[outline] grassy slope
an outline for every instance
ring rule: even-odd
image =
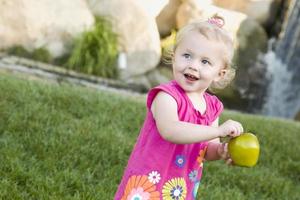
[[[64,85],[62,87],[21,80],[5,75],[0,75],[0,150],[0,199],[111,199],[120,180],[124,168],[144,118],[145,112],[144,102],[107,93],[101,93]],[[220,120],[231,118],[239,120],[244,124],[246,130],[250,130],[258,135],[261,145],[261,157],[258,165],[253,168],[227,167],[221,161],[206,163],[206,167],[199,192],[201,199],[297,199],[300,195],[300,144],[300,124],[293,122],[235,113],[226,111]]]

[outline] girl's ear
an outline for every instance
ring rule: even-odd
[[[219,73],[219,77],[220,75],[222,79],[224,77],[228,70],[224,69],[222,69]]]
[[[218,75],[215,79],[214,81],[217,82],[224,78],[224,77],[228,71],[229,70],[223,69],[221,69],[218,74]]]

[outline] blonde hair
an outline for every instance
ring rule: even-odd
[[[163,61],[167,64],[172,64],[172,59],[175,51],[178,46],[187,33],[194,31],[198,32],[202,35],[209,40],[217,41],[222,43],[227,50],[224,55],[223,59],[224,63],[224,69],[226,69],[226,72],[224,76],[221,80],[217,82],[213,82],[209,88],[211,90],[218,89],[222,89],[226,87],[233,79],[235,75],[235,70],[232,66],[232,61],[234,53],[234,45],[233,40],[227,31],[225,31],[222,27],[225,22],[223,18],[215,14],[211,19],[222,20],[223,24],[218,24],[209,20],[207,21],[194,22],[188,24],[178,31],[175,38],[174,44],[169,47],[165,50],[164,55]]]

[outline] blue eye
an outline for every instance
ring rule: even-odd
[[[191,55],[187,53],[184,53],[182,56],[187,59],[190,59],[191,57]]]
[[[204,65],[208,64],[211,65],[211,64],[208,60],[204,59],[201,61]]]

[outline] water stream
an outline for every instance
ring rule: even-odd
[[[296,114],[300,111],[300,0],[293,0],[290,5],[290,9],[288,12],[288,16],[275,49],[270,48],[264,58],[267,65],[268,75],[271,81],[268,87],[267,93],[267,97],[262,113],[266,115],[289,118],[294,118]]]
[[[268,86],[267,93],[267,100],[263,108],[262,113],[266,115],[273,116],[284,117],[289,118],[293,116],[293,113],[289,113],[294,106],[294,102],[289,100],[289,93],[291,86],[292,72],[287,69],[287,65],[282,62],[277,56],[273,50],[270,49],[264,57],[267,65],[267,77],[269,77],[271,81],[270,85]]]

